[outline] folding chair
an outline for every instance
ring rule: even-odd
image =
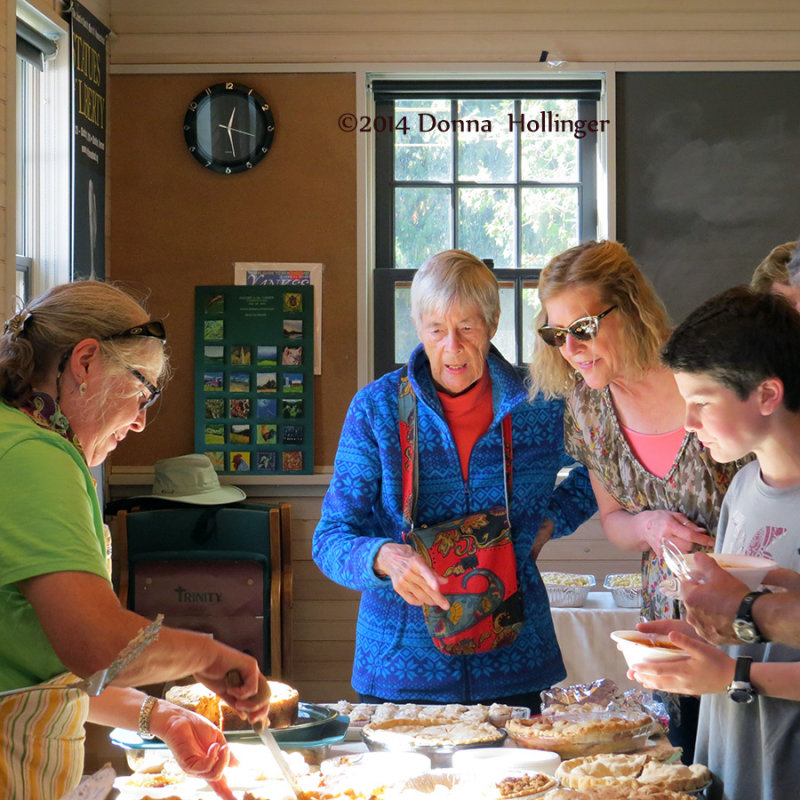
[[[167,625],[208,633],[223,642],[253,655],[265,673],[277,678],[282,674],[281,575],[281,512],[280,508],[253,504],[233,506],[196,507],[190,506],[129,512],[119,511],[115,517],[116,541],[120,563],[120,599],[128,608],[148,617],[163,613]]]

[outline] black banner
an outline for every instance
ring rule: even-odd
[[[72,1],[70,19],[72,54],[74,143],[73,148],[73,181],[72,280],[90,278],[102,280],[105,276],[105,181],[106,119],[106,40],[109,30],[79,3]]]

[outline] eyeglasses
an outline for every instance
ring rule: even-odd
[[[133,337],[146,337],[155,338],[166,343],[166,334],[164,325],[161,320],[152,320],[106,337],[105,340],[112,340],[120,338]]]
[[[139,380],[150,393],[148,397],[140,402],[139,407],[140,412],[147,410],[158,400],[161,395],[161,390],[152,384],[142,373],[135,369],[127,366],[128,371]]]
[[[560,348],[566,343],[567,334],[582,342],[589,341],[595,338],[598,334],[601,320],[618,306],[614,305],[596,316],[587,316],[574,321],[566,328],[555,326],[546,325],[538,329],[538,333],[548,346]]]

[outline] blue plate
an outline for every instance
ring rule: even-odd
[[[271,729],[280,747],[287,750],[320,747],[338,743],[344,739],[349,725],[349,717],[337,714],[326,708],[301,703],[298,718],[298,724],[282,729]],[[145,740],[133,731],[115,727],[110,734],[110,739],[113,744],[122,748],[132,750],[165,749],[166,745],[160,739]],[[259,737],[252,731],[227,732],[226,738],[237,741],[248,742],[260,742]]]

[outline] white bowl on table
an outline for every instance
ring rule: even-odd
[[[542,772],[553,776],[562,759],[555,752],[517,747],[501,747],[499,748],[479,748],[454,752],[452,759],[453,769],[479,771],[485,768],[514,769]]]
[[[656,661],[678,661],[690,658],[688,653],[670,642],[668,636],[659,634],[645,633],[634,630],[619,630],[611,633],[611,637],[617,644],[618,648],[622,653],[629,667],[634,667],[638,664]]]
[[[779,565],[774,560],[766,558],[741,554],[715,553],[708,553],[707,555],[715,561],[722,568],[747,585],[751,591],[756,590],[768,573]],[[683,555],[690,570],[695,569],[695,552]]]

